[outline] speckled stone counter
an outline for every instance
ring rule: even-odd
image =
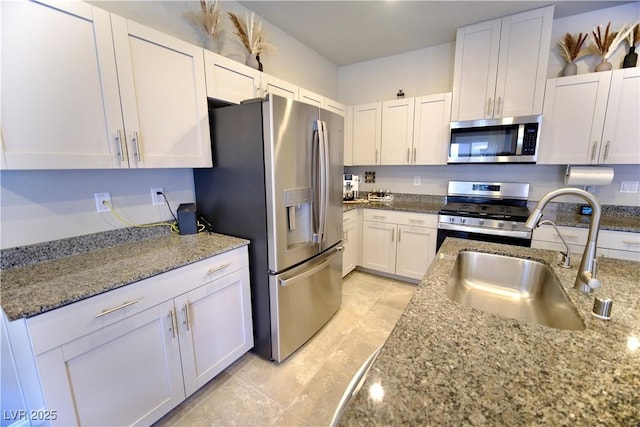
[[[167,234],[89,251],[56,259],[39,262],[35,264],[3,270],[0,287],[1,305],[10,320],[32,316],[174,269],[248,244],[248,240],[212,233],[202,233],[195,235],[175,235]]]
[[[344,212],[359,208],[377,209],[432,214],[437,214],[446,202],[445,197],[441,196],[413,195],[402,194],[398,197],[394,196],[394,200],[389,203],[368,202],[358,203],[347,203],[343,205]],[[640,233],[640,208],[636,207],[614,206],[603,206],[603,214],[600,225],[601,230],[632,232]],[[558,225],[585,228],[589,228],[590,217],[578,214],[580,205],[571,203],[556,203],[552,202],[544,209],[544,218],[552,220]],[[529,202],[531,210],[537,202]]]
[[[553,268],[587,325],[584,331],[566,331],[522,322],[476,310],[451,301],[446,295],[447,282],[458,251],[471,249],[529,257],[554,265],[555,252],[448,238],[442,247],[371,369],[362,388],[342,418],[341,425],[528,425],[579,425],[640,426],[640,350],[636,341],[640,338],[640,263],[608,259],[600,259],[598,272],[604,286],[589,297],[572,288],[579,262],[575,259],[570,270]],[[605,321],[590,315],[595,294],[613,299],[612,320]],[[370,397],[369,390],[374,383],[381,386],[385,396],[378,400]]]

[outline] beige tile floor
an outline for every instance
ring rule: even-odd
[[[281,364],[267,361],[249,352],[158,422],[156,426],[327,426],[330,421],[344,390],[357,370],[370,354],[385,341],[416,289],[415,285],[354,271],[343,279],[343,304],[332,319],[305,345]]]

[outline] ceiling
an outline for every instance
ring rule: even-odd
[[[457,27],[556,3],[554,19],[620,5],[631,1],[483,1],[399,1],[278,1],[264,0],[260,1],[238,1],[244,6],[320,54],[336,65],[342,66],[428,47],[454,41]]]

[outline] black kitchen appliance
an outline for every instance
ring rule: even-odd
[[[498,243],[503,243],[527,247],[531,247],[532,232],[524,226],[530,212],[527,206],[529,183],[509,183],[450,181],[448,185],[447,202],[439,212],[438,220],[437,249],[439,249],[446,237],[453,237]]]

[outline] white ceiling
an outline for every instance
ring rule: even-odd
[[[454,41],[457,27],[540,7],[555,3],[555,19],[628,3],[629,1],[489,1],[478,0],[472,1],[331,1],[264,1],[238,1],[244,6],[320,54],[336,65],[342,66],[428,47]]]

